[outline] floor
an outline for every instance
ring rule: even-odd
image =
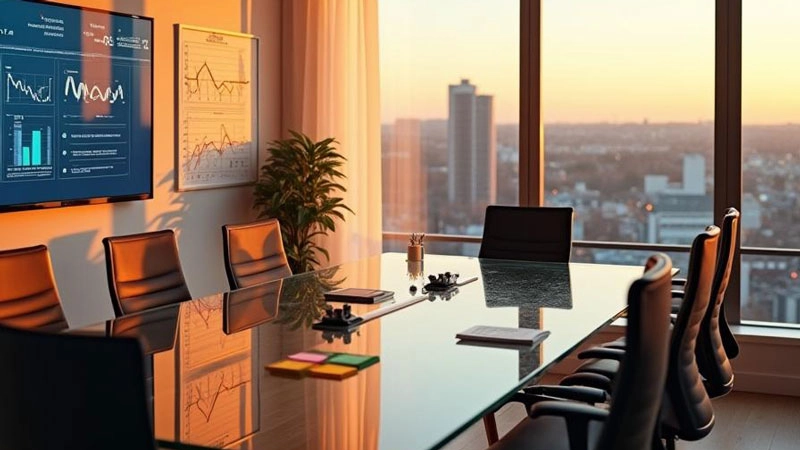
[[[734,392],[725,397],[714,400],[716,419],[714,430],[707,438],[696,442],[678,442],[677,448],[688,450],[795,450],[800,449],[800,398],[793,397]],[[445,448],[447,450],[481,450],[488,447],[482,421],[474,425]],[[524,417],[524,408],[518,405],[508,405],[497,413],[496,417],[498,429],[501,436],[510,429]]]

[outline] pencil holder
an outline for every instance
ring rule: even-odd
[[[424,245],[409,245],[407,249],[407,260],[411,262],[416,261],[422,261],[424,256]]]

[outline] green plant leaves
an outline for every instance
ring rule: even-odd
[[[268,148],[269,160],[261,169],[261,176],[254,189],[254,208],[259,209],[259,217],[272,217],[279,220],[289,263],[295,273],[306,272],[321,264],[316,254],[321,254],[329,261],[329,253],[314,242],[314,238],[326,235],[331,231],[335,231],[335,219],[345,220],[344,211],[355,212],[343,203],[344,199],[338,195],[347,189],[336,180],[346,179],[340,169],[346,160],[333,146],[336,142],[334,138],[328,138],[315,142],[303,133],[290,130],[290,139],[272,141]]]

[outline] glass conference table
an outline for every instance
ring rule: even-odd
[[[423,264],[406,262],[405,255],[390,253],[230,293],[214,295],[80,329],[118,336],[137,336],[149,356],[148,381],[152,394],[154,433],[161,446],[182,448],[289,449],[424,449],[441,447],[499,405],[521,387],[532,382],[597,330],[624,313],[630,283],[644,272],[641,266],[515,262],[464,257],[427,255]],[[396,292],[393,300],[376,305],[353,305],[353,313],[360,316],[418,298],[428,275],[448,272],[461,274],[459,280],[479,278],[444,296],[426,295],[426,299],[364,323],[350,332],[315,331],[310,326],[324,313],[324,292],[343,287],[377,288]],[[379,356],[380,361],[345,380],[273,376],[263,367],[295,353],[312,350]],[[527,349],[460,344],[454,335],[475,325],[539,328],[551,332],[541,345]]]

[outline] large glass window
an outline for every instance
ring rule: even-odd
[[[765,247],[800,251],[800,80],[800,66],[794,57],[800,32],[796,24],[800,18],[800,4],[791,0],[744,1],[742,21],[742,160],[743,167],[742,242],[743,247]],[[742,259],[741,319],[789,324],[800,324],[800,257],[789,255],[745,254]]]
[[[633,0],[543,0],[542,23],[542,106],[544,125],[545,205],[572,205],[576,211],[574,234],[576,240],[687,244],[707,225],[713,223],[713,155],[714,67],[714,3],[693,1],[664,2]],[[632,253],[620,250],[587,250],[578,256],[587,261],[630,263]]]
[[[380,39],[383,188],[383,231],[481,235],[486,204],[518,204],[519,40],[519,0],[496,0],[490,3],[478,0],[380,0]],[[437,250],[449,253],[473,253],[476,246],[457,243],[438,243]],[[405,241],[385,239],[384,250],[404,250]]]

